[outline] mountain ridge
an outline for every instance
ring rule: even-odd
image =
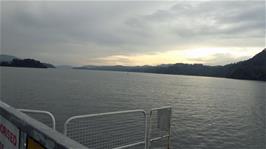
[[[257,80],[266,81],[266,48],[259,53],[247,60],[242,61],[221,66],[211,66],[200,64],[186,64],[182,63],[170,64],[163,64],[155,66],[124,66],[120,65],[110,66],[93,66],[89,65],[89,67],[84,66],[78,67],[73,68],[76,69],[98,70],[117,71],[136,72],[153,73],[166,74],[187,75],[204,76],[217,77],[232,78],[236,79]]]
[[[201,64],[187,64],[183,63],[169,64],[162,64],[155,66],[143,65],[145,66],[125,66],[121,65],[107,66],[99,66],[89,65],[78,67],[73,67],[73,69],[99,70],[114,71],[136,72],[165,74],[182,75],[206,76],[213,77],[220,77],[238,79],[253,80],[257,80],[266,81],[266,48],[259,53],[249,59],[242,61],[221,66],[220,65],[216,66],[212,66]],[[56,68],[53,64],[43,63],[37,60],[31,59],[20,59],[14,56],[8,55],[0,55],[0,66],[17,67],[45,68]],[[71,66],[67,67],[70,68]]]

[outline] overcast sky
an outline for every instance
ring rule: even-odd
[[[132,2],[96,2],[88,1],[78,2],[70,1],[66,2],[52,1],[27,2],[1,2],[1,54],[10,54],[22,58],[34,58],[39,60],[57,65],[88,65],[92,64],[97,65],[152,65],[183,62],[184,63],[201,63],[213,65],[221,65],[246,59],[261,51],[265,46],[265,1],[197,1],[157,2]]]

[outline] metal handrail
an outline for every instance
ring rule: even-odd
[[[147,137],[148,133],[146,131],[148,130],[148,126],[147,115],[146,111],[141,109],[136,109],[138,110],[131,110],[121,111],[109,112],[103,113],[89,114],[73,116],[67,119],[65,123],[64,124],[64,135],[68,136],[67,135],[67,126],[70,122],[71,121],[75,119],[75,120],[77,119],[93,117],[98,116],[114,115],[117,114],[124,114],[128,113],[139,112],[143,113],[145,120],[145,133],[144,131],[145,136],[143,141],[135,143],[122,146],[114,148],[115,149],[122,149],[130,147],[137,146],[135,145],[145,144],[145,149],[148,149],[147,143],[145,143],[147,139],[148,135]]]
[[[138,110],[131,110],[121,111],[109,112],[103,113],[89,114],[81,115],[73,116],[67,119],[64,124],[64,134],[67,135],[67,124],[74,119],[87,118],[97,116],[103,116],[107,115],[122,114],[136,112],[142,112],[146,118],[146,114],[147,115],[145,111],[141,109],[136,109]]]
[[[78,119],[94,117],[99,116],[104,116],[120,114],[124,114],[138,112],[142,112],[145,119],[145,133],[144,131],[145,136],[143,141],[141,141],[114,148],[115,149],[122,149],[132,147],[143,144],[145,145],[145,149],[149,149],[152,142],[157,141],[164,138],[168,138],[168,149],[170,148],[170,143],[171,123],[171,115],[172,111],[170,106],[163,106],[165,107],[155,108],[154,108],[149,111],[149,116],[145,111],[141,109],[133,110],[119,111],[102,113],[90,114],[81,115],[73,116],[67,119],[64,124],[64,130],[63,132],[66,136],[68,132],[67,130],[68,126],[68,125],[72,120],[76,120]],[[152,118],[153,112],[160,110],[162,110],[163,109],[169,109],[170,111],[170,119],[168,133],[162,136],[151,138],[151,130]],[[39,110],[25,109],[16,109],[18,110],[25,113],[35,113],[44,114],[50,117],[52,122],[52,129],[55,130],[56,130],[56,123],[55,118],[51,112]]]
[[[36,113],[45,114],[49,116],[51,118],[52,122],[52,129],[55,130],[56,130],[56,123],[54,115],[50,112],[46,111],[39,110],[27,109],[16,109],[20,111],[20,112],[27,113]]]

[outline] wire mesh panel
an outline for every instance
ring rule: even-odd
[[[95,114],[76,116],[69,118],[66,122],[64,126],[64,132],[67,136],[88,147],[88,148],[101,149],[109,149],[114,148],[118,149],[127,148],[133,148],[135,149],[139,148],[143,149],[145,145],[146,135],[147,120],[145,111],[141,110],[133,110],[129,111],[111,112],[107,113]]]
[[[171,107],[164,107],[160,108],[152,109],[150,113],[149,130],[149,135],[150,145],[149,143],[150,148],[156,148],[165,149],[169,149],[170,147],[170,136],[171,118]]]
[[[52,113],[51,113],[47,111],[36,110],[26,109],[17,109],[20,111],[37,120],[41,122],[51,128],[55,130],[57,128],[55,128],[56,126],[55,119]]]

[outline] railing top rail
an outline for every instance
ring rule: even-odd
[[[85,118],[97,116],[103,116],[110,115],[119,114],[123,114],[135,112],[142,112],[145,116],[146,114],[146,112],[145,111],[141,109],[136,109],[138,110],[129,110],[123,111],[107,112],[103,113],[89,114],[81,115],[73,116],[67,119],[65,123],[67,123],[72,120],[74,119]]]
[[[64,134],[67,135],[67,126],[69,122],[75,119],[88,118],[90,117],[101,116],[111,115],[122,114],[137,112],[139,112],[143,113],[144,117],[146,117],[146,115],[147,115],[145,110],[139,109],[135,109],[137,110],[129,110],[121,111],[109,112],[101,113],[91,114],[79,115],[73,116],[67,119],[64,124]]]
[[[16,109],[19,111],[24,112],[28,113],[26,112],[31,113],[39,113],[48,115],[51,119],[52,121],[52,126],[53,130],[56,130],[56,121],[54,116],[51,112],[47,111],[40,110],[28,109]]]

